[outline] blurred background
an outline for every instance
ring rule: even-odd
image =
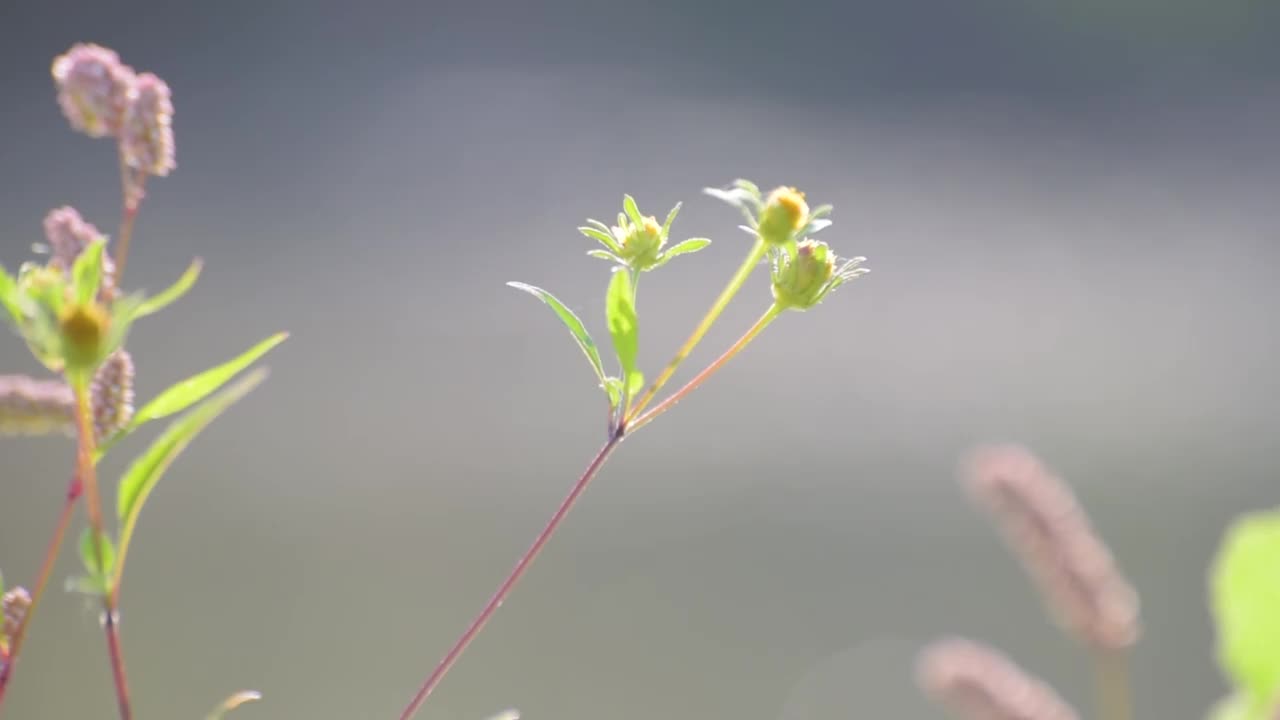
[[[1001,647],[1089,713],[1089,666],[1046,622],[1030,583],[956,484],[957,460],[978,442],[1025,442],[1072,483],[1143,596],[1145,632],[1133,669],[1139,717],[1198,718],[1225,690],[1214,664],[1204,576],[1224,526],[1236,513],[1273,504],[1280,475],[1275,267],[1280,263],[1280,4],[1255,0],[1050,0],[726,2],[313,1],[185,3],[0,0],[0,262],[12,269],[29,257],[47,210],[68,203],[114,233],[119,195],[113,144],[72,133],[56,107],[49,63],[77,41],[100,42],[174,87],[178,171],[148,186],[126,283],[158,291],[199,255],[207,268],[192,294],[133,333],[140,400],[285,328],[293,337],[270,356],[271,380],[208,430],[175,464],[143,513],[123,592],[123,639],[139,718],[194,718],[242,687],[266,694],[236,718],[393,718],[532,538],[604,437],[602,397],[579,353],[547,308],[502,284],[520,279],[555,291],[602,337],[607,268],[574,229],[589,217],[611,220],[628,192],[652,215],[685,201],[674,235],[714,237],[713,246],[647,277],[641,300],[642,361],[652,376],[693,327],[749,246],[735,211],[699,191],[740,178],[801,187],[814,204],[833,202],[835,226],[821,235],[843,255],[866,255],[872,271],[810,313],[788,315],[679,409],[625,443],[511,599],[425,707],[422,718],[480,719],[513,706],[531,720],[938,718],[911,679],[916,649],[937,635],[958,632]],[[59,586],[78,566],[70,543],[15,677],[6,719],[114,717],[110,676],[95,611]],[[0,442],[0,566],[11,584],[33,580],[73,462],[68,438]],[[679,377],[687,378],[743,331],[770,300],[758,273]],[[13,335],[0,344],[4,372],[39,370]],[[113,481],[148,434],[118,449],[102,471]]]

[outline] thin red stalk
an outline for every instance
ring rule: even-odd
[[[631,421],[628,432],[635,432],[669,409],[706,381],[726,363],[738,354],[780,314],[781,310],[777,305],[770,307],[744,335],[707,367],[678,390],[658,404]]]
[[[141,172],[135,183],[131,180],[133,171],[125,161],[122,147],[120,153],[120,167],[123,199],[121,223],[116,243],[114,260],[115,270],[115,287],[122,287],[122,280],[128,256],[132,234],[138,212],[147,175]],[[137,193],[137,197],[132,196],[133,191]]]
[[[8,656],[0,673],[0,706],[2,706],[5,694],[25,638],[27,629],[35,614],[48,583],[60,552],[73,511],[76,499],[80,496],[82,487],[77,476],[73,476],[69,483],[65,499],[52,537],[48,545],[33,592],[30,606],[26,610],[12,639]]]
[[[505,600],[529,566],[533,562],[613,451],[622,440],[626,428],[619,428],[609,439],[596,455],[561,503],[544,528],[469,626],[422,684],[413,698],[400,715],[400,720],[407,720],[413,716]]]
[[[98,567],[105,567],[103,545],[104,533],[99,492],[93,456],[95,438],[92,423],[90,400],[85,381],[78,379],[71,383],[76,397],[78,442],[78,474],[83,483],[89,521],[94,534],[93,545]],[[113,594],[108,587],[103,594],[102,599],[105,616],[104,627],[121,720],[133,720],[122,651],[120,644],[115,603]]]

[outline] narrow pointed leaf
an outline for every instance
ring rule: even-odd
[[[134,314],[134,320],[157,312],[185,295],[194,285],[202,269],[202,261],[197,257],[179,279],[167,289],[156,295],[148,298],[143,301]]]
[[[20,297],[20,291],[16,280],[4,267],[0,265],[0,302],[4,307],[12,323],[16,326],[23,322],[23,315]]]
[[[553,310],[570,332],[587,358],[601,383],[605,382],[605,374],[598,349],[592,338],[579,318],[566,306],[552,294],[540,288],[520,282],[507,282],[508,286],[524,291],[540,299]]]
[[[643,226],[643,218],[633,197],[629,195],[624,195],[624,209],[631,222],[638,226]]]
[[[681,242],[673,246],[664,252],[664,256],[671,257],[696,252],[706,247],[711,244],[711,240],[706,238],[692,238]]]
[[[130,426],[135,428],[144,423],[171,415],[184,410],[207,397],[289,337],[287,332],[280,332],[264,340],[233,359],[172,385],[136,412]]]
[[[587,255],[596,258],[607,260],[621,265],[625,265],[624,261],[623,261],[615,255],[603,249],[594,249],[587,252]]]
[[[187,413],[170,424],[162,434],[155,439],[148,449],[129,466],[120,482],[117,500],[117,514],[120,524],[119,560],[115,569],[115,583],[118,583],[138,517],[147,499],[167,469],[192,440],[223,412],[258,386],[268,376],[265,368],[259,368],[205,400]]]
[[[97,593],[106,593],[110,587],[108,581],[115,562],[115,550],[109,538],[105,534],[101,536],[101,562],[99,562],[98,551],[94,541],[95,533],[91,527],[85,527],[81,534],[79,545],[79,552],[82,563],[88,575],[87,579]]]
[[[206,720],[220,720],[229,712],[249,702],[258,701],[262,699],[262,694],[256,691],[247,690],[238,692],[232,695],[225,700],[210,713],[206,716]]]
[[[611,251],[616,253],[622,250],[610,233],[591,227],[579,227],[578,229],[582,234],[595,239]]]
[[[631,396],[631,388],[636,383],[638,352],[638,320],[634,305],[634,294],[630,271],[623,268],[616,268],[607,291],[606,306],[607,322],[622,372],[623,379]]]
[[[682,206],[682,202],[677,202],[675,206],[673,206],[663,224],[663,234],[664,238],[668,234],[675,219]]]
[[[77,302],[84,304],[88,303],[96,298],[101,283],[102,261],[106,239],[99,237],[80,253],[74,261],[72,269],[72,275]]]

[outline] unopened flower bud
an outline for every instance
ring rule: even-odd
[[[646,269],[656,264],[666,240],[662,227],[653,216],[642,217],[643,223],[639,225],[632,223],[620,214],[619,219],[620,226],[612,228],[621,248],[621,258],[629,263],[631,267],[641,270]]]
[[[809,208],[803,193],[792,187],[779,187],[772,191],[766,200],[758,221],[757,231],[762,239],[770,245],[783,245],[793,240],[796,233],[805,227],[809,220]]]
[[[798,244],[794,258],[784,252],[780,253],[776,270],[773,277],[773,294],[776,302],[783,307],[801,309],[806,309],[816,304],[825,293],[835,272],[835,259],[825,242],[806,240]]]
[[[110,320],[109,316],[103,307],[95,302],[82,304],[77,302],[69,305],[63,310],[59,319],[59,330],[62,347],[62,357],[68,369],[91,370],[101,361]]]
[[[57,87],[59,104],[74,129],[96,138],[114,135],[120,131],[127,95],[134,78],[133,70],[121,63],[116,52],[94,44],[77,44],[66,53],[56,58],[52,66],[52,74]]]
[[[150,175],[165,176],[176,166],[174,136],[172,126],[173,108],[170,89],[164,81],[150,73],[143,73],[137,77],[129,91],[123,117],[121,131],[121,146],[127,166]]]

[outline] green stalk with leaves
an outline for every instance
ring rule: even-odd
[[[32,593],[20,585],[6,591],[0,581],[4,623],[0,631],[0,711],[71,522],[75,505],[83,497],[87,519],[78,543],[84,573],[69,580],[68,588],[98,599],[120,718],[128,720],[133,716],[119,623],[123,572],[145,502],[176,458],[206,426],[265,379],[266,369],[246,370],[287,337],[283,332],[273,335],[243,353],[172,386],[135,411],[133,404],[134,363],[125,345],[135,323],[168,307],[193,288],[203,266],[198,259],[169,287],[156,295],[122,290],[121,277],[147,176],[165,176],[175,167],[172,122],[173,109],[167,85],[152,73],[135,73],[111,51],[96,45],[76,45],[54,62],[53,73],[59,102],[73,128],[93,138],[112,138],[118,145],[124,201],[120,235],[113,258],[106,250],[108,239],[70,207],[55,208],[45,219],[46,246],[36,245],[49,257],[25,262],[12,274],[0,264],[0,307],[6,320],[50,377],[0,376],[0,430],[10,434],[45,434],[62,430],[75,437],[75,468]],[[115,486],[114,524],[105,513],[98,465],[105,455],[150,422],[177,416],[128,467]],[[247,690],[224,701],[210,717],[216,717],[257,696]]]
[[[617,375],[606,372],[600,350],[581,319],[551,292],[519,281],[508,284],[540,299],[553,310],[586,357],[607,402],[607,438],[533,542],[467,628],[422,683],[399,717],[406,720],[414,715],[498,609],[561,524],[571,509],[622,441],[661,415],[716,373],[786,310],[804,311],[818,305],[833,289],[866,272],[860,257],[839,261],[826,244],[807,237],[829,226],[830,205],[810,210],[802,193],[790,187],[778,187],[766,197],[750,181],[738,180],[728,189],[707,189],[707,193],[739,208],[748,223],[739,227],[753,238],[745,258],[714,302],[654,381],[646,389],[644,373],[638,367],[640,328],[635,291],[643,274],[659,268],[677,256],[703,250],[711,241],[695,237],[667,247],[670,232],[681,205],[673,207],[661,225],[654,216],[643,216],[631,195],[624,196],[623,209],[613,227],[592,219],[578,231],[604,246],[587,254],[610,262],[611,272],[605,295],[605,318],[618,368]],[[680,388],[652,408],[648,408],[750,278],[754,270],[765,260],[770,264],[773,300],[758,321],[732,346]]]

